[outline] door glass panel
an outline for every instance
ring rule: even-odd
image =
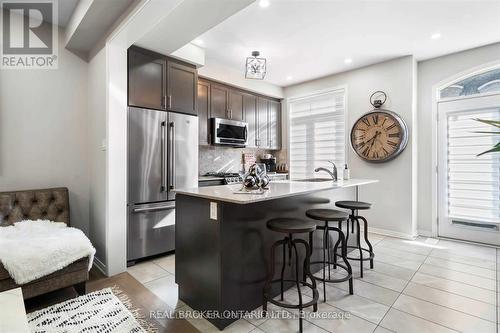
[[[456,220],[496,223],[500,222],[500,155],[494,154],[477,155],[491,148],[498,142],[498,136],[486,133],[477,132],[492,132],[495,128],[474,119],[500,120],[500,110],[491,109],[489,110],[453,112],[447,114],[447,156],[448,166],[447,171],[448,189],[447,208],[449,217]]]

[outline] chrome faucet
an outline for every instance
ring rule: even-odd
[[[325,168],[321,167],[315,169],[315,172],[324,171],[328,173],[332,177],[333,181],[337,181],[337,168],[334,162],[329,160],[328,162],[332,164],[333,166],[333,172]]]

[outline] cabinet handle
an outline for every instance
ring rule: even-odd
[[[168,109],[171,109],[172,107],[172,97],[170,94],[168,97]]]
[[[167,97],[165,94],[163,97],[162,106],[163,108],[167,108]]]

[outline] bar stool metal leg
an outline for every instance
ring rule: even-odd
[[[326,254],[328,250],[327,245],[327,229],[325,228],[323,235],[323,284],[324,300],[326,303],[326,274],[327,264],[326,260],[327,256]]]
[[[267,281],[266,279],[265,285],[263,289],[263,316],[266,317],[267,313],[267,301],[266,292],[270,289],[271,283],[275,273],[275,267],[274,260],[276,247],[280,246],[281,245],[285,246],[287,240],[283,239],[274,243],[271,248],[271,258],[273,258],[273,260],[271,260],[270,267],[270,276],[269,274]]]
[[[284,274],[286,263],[286,244],[283,244],[283,254],[282,258],[283,262],[282,263],[282,267],[280,277],[281,299],[283,302],[284,298],[284,281],[283,283]]]
[[[357,237],[356,242],[357,240],[357,246],[359,251],[359,255],[360,261],[359,259],[360,265],[360,277],[363,278],[363,252],[361,244],[361,233],[359,220],[355,217],[354,216],[353,221],[355,220],[358,231],[357,233]]]
[[[371,259],[370,260],[370,267],[372,270],[374,266],[373,253],[373,247],[368,239],[368,223],[366,219],[362,216],[357,216],[357,218],[363,220],[364,224],[364,239],[367,244],[368,245]]]
[[[343,260],[347,268],[347,272],[350,277],[348,281],[349,281],[349,294],[353,295],[353,283],[352,272],[352,268],[348,260],[347,259],[347,242],[344,238],[344,236],[342,232],[339,233],[339,237],[341,240],[341,251]]]

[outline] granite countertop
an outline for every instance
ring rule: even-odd
[[[305,194],[325,190],[350,187],[370,184],[378,182],[378,180],[368,179],[351,179],[349,180],[340,180],[336,182],[331,181],[313,182],[291,180],[271,182],[268,189],[262,194],[255,193],[247,194],[237,193],[241,188],[241,184],[213,186],[207,187],[202,187],[186,189],[179,189],[175,190],[176,193],[191,196],[214,200],[239,204],[246,204],[275,199]]]

